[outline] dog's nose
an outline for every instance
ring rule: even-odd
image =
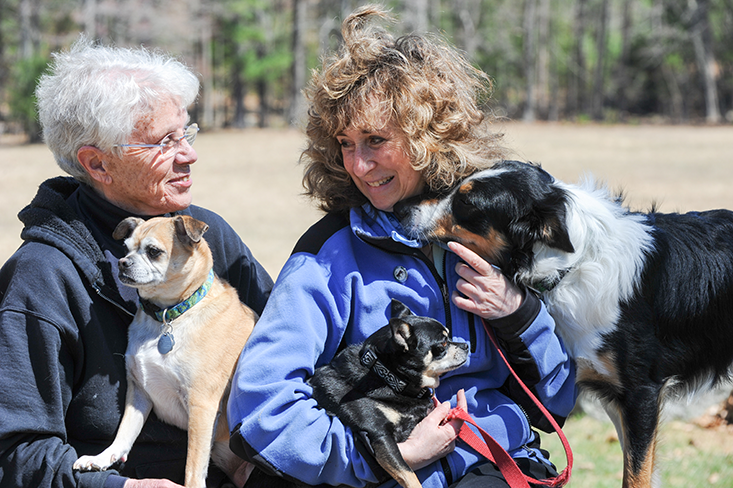
[[[406,217],[408,213],[406,210],[406,205],[404,200],[403,200],[396,203],[393,208],[393,212],[395,216],[396,216],[398,220],[402,220]]]
[[[118,261],[118,265],[120,269],[126,269],[130,267],[130,264],[128,259],[126,258],[122,258]]]

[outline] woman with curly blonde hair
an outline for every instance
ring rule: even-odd
[[[503,158],[506,152],[481,106],[488,101],[491,84],[488,76],[472,66],[458,51],[435,38],[419,34],[395,38],[370,21],[388,16],[379,7],[365,6],[343,21],[343,47],[314,74],[307,93],[309,101],[304,183],[307,192],[327,214],[303,235],[281,272],[263,314],[239,361],[228,406],[229,425],[236,425],[230,443],[235,452],[259,465],[246,486],[278,486],[272,477],[312,484],[363,486],[368,483],[397,485],[375,460],[368,436],[355,432],[317,406],[307,379],[346,345],[360,343],[390,320],[392,298],[404,303],[414,314],[438,319],[450,330],[451,340],[468,344],[468,362],[443,376],[434,392],[436,406],[398,447],[424,487],[508,487],[499,470],[456,439],[462,423],[456,420],[446,421],[452,406],[460,405],[514,457],[521,470],[537,479],[557,475],[532,427],[547,428],[539,410],[523,396],[481,327],[482,318],[491,324],[526,382],[557,418],[567,416],[575,403],[574,367],[554,329],[554,322],[537,297],[512,283],[480,257],[455,242],[450,250],[408,237],[393,214],[395,203],[428,190],[442,190]]]
[[[309,195],[320,201],[325,211],[343,211],[364,203],[366,198],[353,183],[345,168],[337,135],[350,126],[380,128],[375,125],[386,115],[406,138],[406,149],[413,170],[421,173],[430,189],[448,188],[458,180],[478,170],[484,169],[505,156],[507,151],[500,144],[502,135],[491,131],[491,119],[482,110],[481,104],[489,101],[492,85],[489,76],[472,66],[459,52],[433,37],[410,35],[394,39],[389,33],[367,22],[371,16],[386,17],[385,13],[375,7],[364,7],[344,23],[342,48],[338,54],[325,60],[323,70],[316,74],[306,95],[311,102],[307,125],[308,146],[302,156],[306,166],[304,185]]]

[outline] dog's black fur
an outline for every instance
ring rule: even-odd
[[[397,444],[406,440],[414,428],[433,408],[432,393],[430,389],[438,386],[438,376],[462,365],[467,359],[467,344],[451,342],[446,328],[434,319],[414,315],[406,306],[397,300],[392,300],[392,318],[389,323],[374,333],[362,344],[348,346],[335,357],[331,363],[318,369],[308,382],[313,387],[313,396],[320,406],[358,433],[365,433],[378,464],[403,486],[412,486],[409,477],[417,479],[401,456]],[[407,386],[401,392],[385,380],[385,375],[396,375]],[[378,364],[368,365],[370,353],[387,370],[377,374]]]
[[[693,393],[697,388],[730,380],[733,361],[733,213],[727,210],[673,214],[631,212],[602,188],[570,185],[555,180],[537,165],[508,161],[469,177],[450,192],[440,195],[423,195],[399,203],[395,209],[404,226],[413,236],[442,242],[459,241],[502,269],[508,278],[539,291],[557,323],[557,329],[578,364],[578,383],[599,395],[616,426],[624,449],[624,487],[646,487],[652,485],[655,446],[660,408],[666,393]]]
[[[438,386],[439,375],[457,368],[466,362],[469,345],[451,341],[446,328],[434,319],[415,315],[401,302],[393,299],[391,303],[392,318],[389,323],[375,332],[362,343],[348,346],[338,353],[330,363],[317,369],[308,382],[313,389],[313,398],[331,415],[337,417],[365,442],[382,468],[404,487],[421,487],[416,476],[402,457],[397,444],[406,440],[414,428],[433,408],[432,390]],[[252,485],[274,487],[301,486],[297,483],[271,478],[252,480]],[[264,478],[265,474],[256,470],[253,477]]]

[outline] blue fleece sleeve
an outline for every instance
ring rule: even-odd
[[[555,323],[542,302],[541,310],[533,324],[522,334],[521,339],[523,343],[528,345],[529,350],[539,371],[540,379],[534,386],[533,390],[546,408],[552,413],[563,419],[569,415],[575,404],[578,391],[576,384],[576,370],[574,361],[570,357],[562,340],[555,332]]]
[[[334,282],[317,263],[314,255],[302,253],[293,255],[285,265],[272,292],[267,306],[240,358],[234,377],[228,407],[229,424],[260,458],[276,470],[310,484],[326,483],[336,485],[360,486],[377,480],[364,456],[360,453],[353,435],[337,418],[329,416],[311,397],[311,387],[305,383],[317,367],[328,362],[335,354],[350,315],[349,300],[344,292],[343,282]]]
[[[495,332],[498,340],[512,367],[522,380],[561,424],[573,408],[577,395],[577,388],[575,384],[575,364],[568,354],[562,341],[555,331],[555,323],[542,302],[532,292],[527,292],[523,305],[516,313],[498,320],[486,321]],[[510,395],[530,413],[534,425],[549,432],[551,427],[536,407],[523,393],[512,377],[507,384]]]

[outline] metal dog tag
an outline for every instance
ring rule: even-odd
[[[175,343],[173,335],[169,333],[164,333],[159,339],[157,346],[158,351],[162,355],[169,353],[172,349]]]

